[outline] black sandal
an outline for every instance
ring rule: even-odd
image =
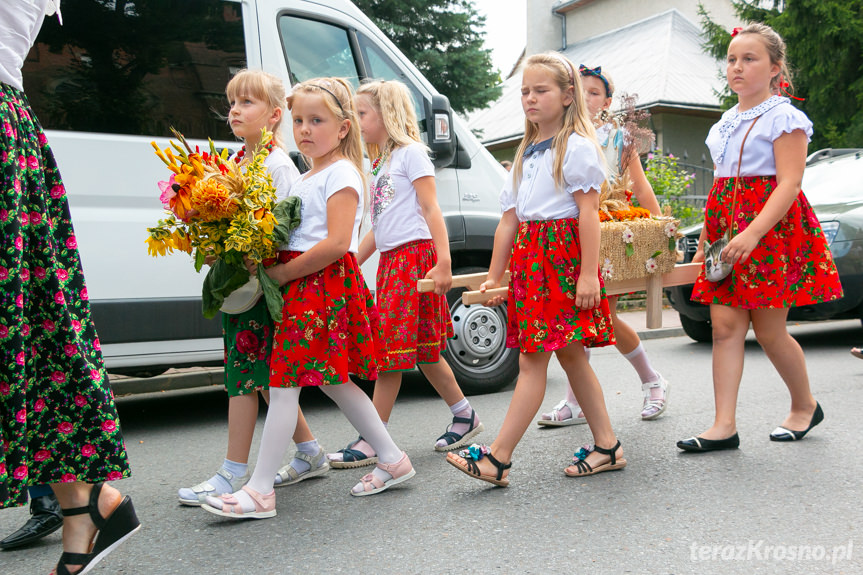
[[[472,410],[469,418],[458,417],[454,416],[450,425],[445,433],[438,437],[436,441],[445,440],[448,445],[434,447],[435,451],[448,451],[456,449],[464,445],[475,436],[484,430],[484,425],[479,421],[475,427],[473,424],[475,417],[475,410]],[[468,430],[463,434],[459,434],[450,430],[452,425],[459,423],[469,425]]]
[[[573,455],[573,465],[565,469],[564,472],[567,476],[574,477],[583,477],[607,471],[622,469],[628,464],[625,458],[616,459],[616,450],[621,447],[619,439],[612,448],[608,449],[595,445],[591,447],[582,448]],[[594,451],[601,454],[610,456],[610,461],[593,468],[586,460],[587,456]],[[575,467],[576,472],[569,472],[570,467]]]
[[[509,485],[509,478],[503,478],[503,472],[512,467],[512,463],[502,463],[493,456],[487,446],[474,444],[469,448],[458,453],[457,456],[451,453],[447,455],[447,462],[466,474],[477,479],[491,483],[498,486],[505,487]],[[496,476],[482,474],[476,462],[484,457],[487,457],[490,462],[497,468],[497,472]],[[463,466],[455,457],[463,459],[467,464]]]
[[[88,506],[66,509],[61,509],[63,516],[70,516],[88,514],[98,530],[91,551],[87,553],[63,552],[56,568],[56,575],[82,575],[88,572],[97,564],[133,534],[140,529],[140,524],[129,496],[125,496],[120,503],[107,518],[102,517],[98,508],[99,496],[104,484],[100,482],[93,485],[90,496]],[[65,565],[82,565],[81,569],[73,574],[68,569]]]

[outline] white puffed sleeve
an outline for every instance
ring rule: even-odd
[[[577,134],[572,134],[568,139],[566,152],[564,157],[563,172],[566,193],[571,194],[579,190],[586,193],[593,189],[598,191],[607,177],[603,161],[596,146],[592,141]]]
[[[501,211],[503,213],[516,207],[516,196],[513,190],[513,173],[507,173],[504,182],[504,186],[500,193],[499,200]]]
[[[807,141],[810,141],[813,134],[813,124],[804,113],[789,103],[777,106],[774,110],[770,138],[773,142],[785,133],[790,133],[796,130],[803,130],[807,136]]]

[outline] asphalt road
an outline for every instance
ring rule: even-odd
[[[400,446],[408,451],[418,473],[412,480],[374,497],[352,498],[347,493],[365,470],[344,470],[278,490],[277,518],[236,523],[176,504],[176,489],[209,478],[223,458],[226,433],[226,397],[219,389],[180,391],[117,399],[135,477],[117,485],[132,496],[145,529],[98,566],[93,573],[153,574],[408,573],[532,573],[571,572],[593,574],[863,573],[863,507],[860,503],[863,456],[859,410],[863,402],[863,362],[847,353],[851,346],[863,343],[859,321],[795,326],[791,329],[806,351],[813,388],[825,411],[825,421],[805,441],[788,445],[769,442],[768,434],[786,415],[788,400],[783,384],[750,334],[739,406],[740,450],[705,454],[680,454],[673,443],[709,427],[712,415],[710,347],[679,336],[645,342],[655,365],[673,383],[667,415],[653,423],[640,421],[641,389],[634,372],[613,349],[595,350],[592,363],[604,387],[609,412],[630,464],[625,470],[578,480],[561,473],[574,449],[591,440],[586,426],[549,430],[531,426],[515,453],[510,488],[494,488],[470,479],[451,468],[431,446],[450,418],[446,406],[418,376],[407,379],[389,427]],[[306,390],[301,404],[322,445],[334,451],[356,435],[335,406],[317,390]],[[0,553],[0,574],[47,573],[61,552],[59,531],[30,549]],[[512,390],[471,398],[487,429],[479,438],[489,443],[502,422]],[[548,410],[562,395],[566,378],[553,362],[544,407]],[[0,537],[26,521],[27,508],[0,511]]]

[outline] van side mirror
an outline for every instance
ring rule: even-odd
[[[426,116],[429,127],[428,134],[428,142],[431,153],[431,158],[435,167],[445,167],[450,165],[455,157],[456,145],[452,132],[452,113],[448,99],[441,95],[433,95],[431,101],[426,103]]]

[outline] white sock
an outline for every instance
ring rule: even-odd
[[[650,363],[649,358],[641,342],[633,351],[623,355],[631,364],[637,372],[640,378],[642,383],[655,382],[661,377],[652,367]]]
[[[465,411],[470,409],[470,403],[466,397],[460,401],[450,406],[449,405],[451,412],[454,416],[458,416],[460,412]]]

